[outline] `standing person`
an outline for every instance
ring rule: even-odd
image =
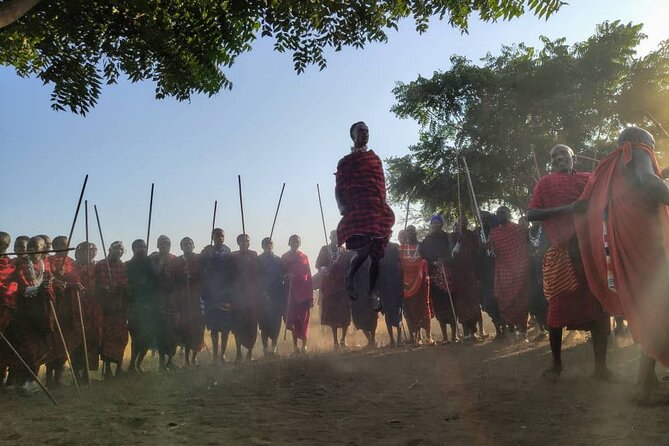
[[[351,261],[347,276],[347,289],[352,299],[358,299],[354,287],[354,276],[369,256],[371,260],[369,266],[369,290],[364,290],[371,299],[379,272],[379,263],[390,237],[395,219],[393,212],[386,202],[386,189],[382,161],[373,151],[368,150],[369,130],[366,124],[361,121],[353,124],[349,131],[353,144],[351,152],[340,160],[337,167],[335,195],[340,213],[342,217],[337,228],[338,243],[341,245],[345,243],[347,248],[356,252]]]
[[[16,310],[16,293],[18,287],[16,281],[12,280],[12,276],[15,270],[14,262],[5,255],[11,243],[11,238],[9,234],[5,232],[0,232],[0,332],[4,332],[13,318]],[[6,377],[7,368],[1,355],[0,358],[0,386]]]
[[[322,282],[320,290],[320,299],[322,311],[320,324],[329,326],[332,331],[334,351],[347,349],[346,336],[351,320],[351,306],[346,287],[346,276],[351,259],[354,253],[348,250],[348,252],[338,245],[337,231],[330,231],[330,244],[322,247],[316,260],[315,268],[322,274]],[[338,338],[338,330],[341,330],[341,338]]]
[[[297,235],[290,235],[289,242],[290,250],[283,254],[281,258],[286,272],[286,282],[288,290],[287,307],[285,321],[287,330],[291,331],[293,343],[294,354],[306,353],[310,314],[314,302],[313,295],[313,286],[309,259],[300,249],[302,239]],[[302,340],[302,348],[298,347],[298,340]]]
[[[400,231],[398,238],[401,244],[401,258],[403,282],[404,312],[407,322],[411,343],[420,342],[421,338],[420,330],[423,329],[425,333],[425,343],[434,346],[435,342],[431,336],[432,306],[429,299],[430,291],[429,271],[427,261],[420,256],[416,228],[412,225],[408,225],[405,231]]]
[[[495,271],[495,259],[490,248],[490,235],[493,228],[497,227],[499,223],[495,214],[485,211],[480,211],[481,221],[481,227],[477,227],[474,232],[478,235],[481,241],[487,241],[487,245],[482,243],[476,258],[477,263],[476,274],[481,290],[482,295],[481,304],[482,310],[488,314],[492,321],[496,331],[495,341],[501,341],[505,335],[504,328],[504,322],[501,318],[497,302],[494,295]],[[483,331],[482,324],[478,330]]]
[[[97,248],[93,243],[82,242],[76,246],[75,259],[79,272],[81,283],[84,289],[82,293],[80,293],[88,357],[88,364],[86,364],[85,352],[83,345],[73,351],[72,356],[79,378],[86,378],[90,371],[97,371],[99,367],[99,353],[102,335],[102,309],[95,293],[95,272]]]
[[[438,321],[441,329],[444,344],[451,342],[456,343],[460,340],[458,334],[454,307],[455,301],[452,271],[452,249],[449,234],[443,230],[444,222],[442,215],[436,215],[431,218],[429,232],[419,246],[420,256],[427,261],[430,279],[429,298],[434,314]],[[447,325],[451,327],[451,338],[449,342]]]
[[[553,172],[541,178],[534,189],[527,214],[530,221],[541,221],[550,245],[545,252],[543,263],[543,289],[548,303],[547,324],[549,328],[549,338],[553,360],[552,366],[544,372],[545,376],[552,379],[557,379],[562,371],[561,346],[563,328],[587,330],[591,330],[595,364],[595,378],[609,380],[610,374],[606,367],[607,338],[610,330],[609,316],[603,312],[600,305],[591,292],[587,283],[579,250],[579,241],[576,236],[576,230],[572,213],[574,208],[573,204],[582,193],[590,177],[590,173],[579,173],[574,170],[575,157],[572,149],[565,145],[557,145],[551,149],[550,154]]]
[[[103,379],[120,376],[122,372],[122,363],[125,349],[128,342],[128,303],[129,299],[128,280],[126,266],[121,259],[125,251],[122,241],[115,241],[110,245],[108,258],[102,260],[96,264],[96,294],[99,298],[102,306],[103,316],[103,332],[100,353],[103,364]],[[112,362],[116,366],[116,370],[113,374],[111,367]]]
[[[655,153],[655,141],[650,133],[640,128],[630,127],[622,131],[618,138],[618,148],[601,160],[580,197],[587,203],[587,213],[576,220],[582,258],[587,280],[591,290],[609,313],[626,318],[633,338],[640,346],[639,371],[635,398],[640,403],[653,402],[653,392],[659,387],[655,369],[656,361],[660,361],[665,367],[669,366],[669,301],[667,297],[669,282],[669,187],[662,181]]]
[[[478,339],[483,341],[487,336],[483,328],[481,308],[481,290],[478,284],[478,278],[476,272],[476,258],[480,249],[480,238],[472,231],[468,229],[469,221],[462,215],[454,226],[453,239],[453,291],[457,316],[463,327],[466,339],[475,339],[478,325]]]
[[[200,300],[201,294],[201,276],[202,270],[200,256],[194,253],[194,241],[188,237],[184,237],[179,244],[183,254],[176,259],[174,273],[177,290],[177,300],[179,315],[178,339],[185,349],[185,365],[197,365],[196,357],[198,353],[204,347],[204,321],[202,313]]]
[[[494,294],[503,321],[516,331],[517,337],[526,340],[530,284],[530,267],[528,234],[523,227],[510,221],[511,212],[507,206],[500,206],[496,212],[500,225],[491,230],[491,246],[495,256],[495,271]]]
[[[264,356],[275,355],[278,353],[278,342],[281,326],[281,322],[286,306],[286,290],[284,281],[285,275],[284,265],[279,257],[273,253],[273,243],[271,239],[267,237],[262,240],[262,245],[263,253],[258,256],[260,271],[261,295],[262,311],[259,323],[263,348]],[[271,348],[268,346],[271,339]]]
[[[541,340],[548,336],[547,314],[548,310],[548,303],[545,297],[543,289],[543,261],[545,253],[549,246],[549,243],[542,226],[541,222],[532,221],[529,231],[532,277],[529,311],[530,315],[534,317],[539,327],[540,333],[534,340]]]
[[[380,272],[376,287],[376,291],[380,299],[382,311],[384,315],[386,326],[390,340],[390,346],[394,347],[402,342],[401,337],[402,308],[403,300],[403,287],[402,264],[400,252],[400,244],[389,242],[385,249],[385,253],[380,263]],[[396,338],[394,331],[396,331]]]
[[[149,349],[155,348],[159,321],[158,304],[157,277],[147,254],[147,246],[144,240],[138,239],[132,242],[133,257],[126,264],[130,298],[130,309],[128,321],[129,332],[132,339],[131,344],[131,354],[129,372],[143,372],[141,365]]]
[[[237,240],[239,250],[232,253],[231,257],[234,264],[236,273],[232,306],[232,312],[233,332],[235,336],[236,350],[236,362],[242,362],[241,346],[247,349],[246,361],[252,360],[253,349],[257,339],[260,304],[259,269],[258,256],[256,252],[249,249],[250,245],[250,237],[246,234],[239,234]]]
[[[213,360],[215,364],[219,362],[219,333],[220,335],[220,362],[225,362],[224,356],[227,346],[229,334],[232,328],[231,309],[231,302],[233,290],[233,283],[235,276],[234,266],[230,259],[230,248],[224,244],[224,233],[222,229],[216,227],[212,233],[213,245],[205,247],[201,253],[203,285],[203,294],[202,298],[204,309],[206,327],[210,330],[213,354]]]
[[[171,239],[165,235],[160,235],[157,241],[158,252],[154,252],[149,256],[157,281],[157,312],[159,316],[156,335],[156,340],[159,357],[159,366],[161,370],[174,369],[173,358],[176,353],[177,337],[177,328],[179,321],[179,317],[176,300],[175,279],[174,275],[175,271],[176,256],[171,253]]]

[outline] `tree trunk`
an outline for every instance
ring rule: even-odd
[[[0,29],[1,29],[11,24],[21,18],[40,2],[42,0],[8,0],[0,2]]]

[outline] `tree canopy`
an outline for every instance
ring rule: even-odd
[[[454,27],[466,33],[470,16],[477,12],[483,21],[510,20],[527,12],[546,18],[564,5],[560,0],[482,0],[454,1],[450,0],[392,1],[296,0],[157,0],[128,1],[120,0],[0,0],[0,64],[14,67],[20,76],[35,76],[54,87],[51,97],[53,109],[84,114],[94,107],[104,84],[114,84],[123,74],[132,82],[151,80],[156,83],[156,98],[173,97],[183,102],[198,93],[212,95],[232,85],[225,73],[239,55],[250,50],[255,39],[261,37],[273,39],[275,51],[292,53],[295,70],[300,74],[309,65],[326,68],[325,50],[329,48],[337,51],[348,46],[360,48],[371,42],[387,42],[387,30],[396,29],[400,20],[411,16],[419,33],[426,31],[431,18],[445,19]]]
[[[520,211],[524,211],[538,176],[547,173],[550,148],[559,143],[568,144],[578,154],[598,160],[611,149],[621,128],[633,124],[645,127],[655,135],[659,148],[667,144],[667,136],[662,127],[669,127],[669,41],[662,42],[656,50],[643,57],[637,57],[636,48],[644,37],[642,25],[624,24],[616,21],[599,24],[594,35],[585,41],[569,45],[564,38],[553,40],[541,37],[542,48],[535,48],[522,44],[503,46],[499,55],[488,55],[478,64],[459,56],[452,56],[450,69],[434,73],[431,78],[421,77],[407,84],[398,83],[394,91],[396,102],[392,110],[398,117],[415,119],[421,126],[419,141],[409,149],[409,155],[388,159],[388,179],[391,198],[397,202],[411,200],[422,205],[425,213],[441,211],[454,216],[458,209],[458,190],[460,185],[463,211],[472,211],[462,160],[463,155],[468,162],[474,187],[479,203],[505,203]],[[576,168],[590,171],[594,162],[581,158]]]

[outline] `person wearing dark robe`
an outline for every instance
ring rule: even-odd
[[[482,226],[476,228],[474,232],[478,235],[482,243],[479,251],[477,255],[476,272],[482,295],[481,304],[482,310],[488,314],[492,321],[496,331],[495,341],[501,341],[505,335],[504,326],[505,324],[500,315],[499,309],[494,294],[495,270],[495,259],[490,248],[490,238],[491,230],[499,225],[496,215],[486,211],[480,211],[481,223]]]
[[[337,238],[340,245],[346,244],[346,248],[356,252],[351,261],[347,276],[347,289],[351,298],[355,300],[358,296],[354,286],[354,276],[369,257],[369,289],[364,291],[368,296],[372,296],[379,272],[379,262],[383,255],[391,234],[395,219],[394,213],[387,203],[385,180],[381,159],[373,151],[368,150],[369,130],[363,121],[352,124],[349,133],[353,143],[351,153],[342,158],[337,164],[335,196],[342,217],[337,228]]]
[[[590,173],[581,173],[574,170],[575,157],[572,149],[565,145],[558,145],[549,150],[553,172],[541,178],[534,189],[527,214],[530,221],[541,221],[550,245],[545,252],[543,262],[543,286],[548,305],[547,322],[553,362],[543,375],[552,380],[559,378],[562,368],[561,348],[563,328],[572,329],[589,330],[592,334],[592,342],[595,361],[595,378],[609,381],[611,373],[606,366],[607,337],[610,331],[609,315],[604,312],[588,285],[579,250],[579,242],[572,213],[574,209],[573,203],[578,200],[590,177]]]
[[[584,270],[591,290],[608,313],[625,318],[634,341],[639,344],[640,354],[635,399],[639,404],[666,403],[666,395],[658,400],[659,385],[655,369],[657,360],[665,367],[669,367],[669,300],[666,295],[669,285],[669,186],[660,178],[661,173],[655,154],[655,140],[647,130],[629,126],[618,136],[618,147],[600,161],[580,197],[586,205],[585,214],[576,216],[576,224]]]
[[[531,289],[529,311],[530,315],[534,317],[540,331],[534,341],[542,340],[548,336],[547,316],[548,306],[543,290],[543,261],[545,253],[549,246],[549,243],[541,222],[533,221],[530,226],[529,230],[531,265]]]
[[[385,253],[380,262],[380,271],[376,286],[376,292],[379,297],[382,311],[384,315],[386,326],[390,340],[390,346],[394,347],[402,342],[401,337],[402,310],[403,298],[403,289],[402,266],[400,252],[400,244],[389,242],[385,249]]]
[[[82,242],[76,246],[75,259],[79,272],[81,283],[84,289],[80,294],[84,323],[87,351],[83,349],[83,344],[71,353],[78,376],[83,379],[87,378],[89,371],[97,371],[99,367],[99,353],[102,336],[102,308],[95,294],[95,272],[97,248],[93,243]],[[86,352],[88,356],[88,363],[86,363]]]
[[[346,288],[346,276],[351,258],[355,252],[345,250],[338,245],[336,230],[330,232],[330,244],[322,246],[316,261],[315,266],[321,275],[322,279],[320,288],[321,324],[331,327],[334,350],[339,351],[347,349],[346,338],[348,328],[351,322],[351,303]],[[342,333],[338,338],[338,331]]]
[[[61,251],[50,257],[48,272],[52,276],[56,303],[55,308],[60,329],[53,333],[50,340],[52,347],[50,352],[45,359],[46,367],[46,385],[60,386],[62,382],[62,377],[68,352],[72,352],[82,344],[83,340],[81,328],[81,316],[79,312],[79,300],[84,289],[80,282],[78,267],[75,261],[69,257],[67,251]],[[58,236],[53,239],[53,246],[55,250],[65,250],[69,244],[66,236]],[[65,342],[63,346],[63,338]]]
[[[496,213],[500,223],[496,228],[492,229],[490,241],[495,258],[495,273],[494,294],[500,313],[501,317],[511,330],[515,329],[517,338],[526,341],[527,337],[526,332],[527,326],[530,286],[530,266],[528,234],[523,227],[510,221],[511,211],[505,206],[501,206]]]
[[[201,254],[203,285],[203,292],[202,299],[204,310],[206,327],[210,330],[211,336],[214,364],[225,362],[224,357],[228,341],[228,337],[232,328],[231,307],[231,302],[233,295],[233,287],[236,274],[234,269],[234,265],[230,258],[230,248],[224,244],[224,233],[222,229],[214,228],[212,235],[213,244],[204,248]]]
[[[442,342],[446,344],[451,342],[456,343],[460,341],[457,328],[455,301],[452,268],[452,249],[449,234],[443,230],[444,222],[442,215],[434,215],[430,221],[430,231],[419,245],[420,256],[427,262],[430,280],[430,294],[429,298],[434,314],[438,321],[442,332]],[[449,340],[447,327],[450,325],[451,331],[451,339]]]
[[[233,334],[235,335],[236,351],[236,362],[242,362],[242,347],[247,349],[246,360],[250,362],[257,338],[260,309],[260,302],[259,265],[257,253],[249,249],[250,245],[250,237],[246,234],[241,234],[236,238],[239,249],[231,254],[231,260],[233,261],[236,273],[232,305]]]
[[[141,238],[132,242],[133,257],[126,264],[130,297],[130,310],[128,320],[128,327],[131,338],[131,353],[130,364],[128,368],[128,372],[142,372],[141,365],[148,351],[156,347],[156,338],[158,330],[159,317],[158,312],[158,293],[157,276],[148,257],[146,243]]]
[[[281,323],[286,307],[287,295],[284,281],[285,277],[285,271],[281,258],[274,254],[273,249],[273,241],[269,238],[263,238],[262,243],[263,253],[258,256],[261,290],[261,303],[262,309],[259,324],[264,355],[267,356],[278,354],[278,340],[281,328]],[[271,340],[271,347],[268,345]]]
[[[187,366],[197,364],[196,358],[198,353],[204,347],[204,320],[201,309],[200,297],[202,293],[201,278],[202,270],[200,256],[194,253],[194,242],[190,237],[184,237],[179,244],[183,254],[176,259],[174,275],[176,283],[177,302],[179,315],[178,339],[185,351],[185,362]]]
[[[452,254],[453,258],[452,270],[453,284],[453,292],[455,299],[455,307],[458,319],[464,330],[465,340],[475,340],[477,335],[477,325],[478,327],[478,340],[486,339],[487,335],[483,329],[481,306],[481,290],[478,284],[478,278],[476,274],[476,257],[480,249],[480,238],[472,231],[468,229],[468,220],[462,215],[454,225]]]
[[[314,304],[312,276],[308,257],[300,250],[301,240],[298,235],[291,235],[289,239],[290,250],[282,255],[281,259],[286,273],[286,278],[285,282],[288,290],[288,297],[285,321],[287,330],[291,331],[293,342],[293,348],[294,354],[303,354],[307,352],[307,342],[309,329],[310,311]],[[301,348],[297,345],[299,341],[303,342]]]
[[[406,319],[411,343],[424,343],[431,346],[436,344],[431,335],[432,306],[429,299],[430,293],[429,267],[427,261],[420,256],[416,229],[413,225],[409,225],[406,230],[400,231],[398,235],[400,242],[403,283],[404,309],[404,315]],[[423,339],[421,335],[421,328],[426,333]]]
[[[102,306],[103,316],[103,332],[100,353],[103,364],[103,380],[122,375],[122,363],[125,349],[128,342],[128,313],[129,299],[128,280],[126,266],[121,259],[125,251],[123,244],[119,241],[115,241],[110,245],[107,259],[102,260],[96,264],[96,274],[95,278],[96,292]],[[112,371],[112,363],[116,366],[116,371]]]
[[[177,341],[177,332],[179,321],[179,316],[176,295],[175,270],[176,256],[171,253],[171,239],[165,235],[160,235],[157,241],[158,251],[153,253],[149,256],[157,281],[157,308],[158,320],[156,336],[156,344],[159,356],[159,366],[162,371],[175,368],[173,358],[176,353]]]

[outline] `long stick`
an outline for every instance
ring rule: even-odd
[[[238,181],[239,197],[241,213],[242,227],[242,234],[246,235],[245,226],[244,212],[243,201],[242,190],[241,175],[238,175]]]
[[[69,248],[73,234],[77,219],[81,204],[84,194],[87,183],[88,178],[88,174],[86,174],[79,197],[78,202],[73,220],[71,226],[67,241],[67,248]]]
[[[148,219],[148,223],[147,236],[146,242],[147,246],[147,251],[150,244],[150,235],[151,227],[152,215],[152,211],[154,192],[154,183],[151,184],[150,203]]]
[[[459,233],[462,234],[462,210],[461,191],[460,168],[459,158],[456,157],[457,163],[457,169],[456,173],[457,177],[457,188],[458,210],[458,223]]]
[[[17,256],[21,255],[25,255],[27,256],[33,254],[43,254],[56,253],[73,251],[77,248],[65,248],[61,249],[56,249],[39,251],[35,251],[15,252],[3,253],[3,255],[9,256],[13,255]]]
[[[481,229],[480,234],[481,239],[484,244],[487,244],[487,238],[484,231],[481,217],[471,177],[467,162],[465,156],[462,157],[468,181],[469,188],[472,201],[474,205],[475,215],[478,221],[478,223]]]
[[[26,369],[32,377],[38,384],[48,397],[53,403],[54,405],[58,405],[57,401],[56,401],[52,395],[45,386],[39,379],[32,369],[25,361],[11,343],[0,330],[0,336]]]
[[[76,291],[77,300],[78,304],[80,320],[82,331],[83,345],[85,360],[85,370],[89,389],[92,388],[92,383],[89,371],[88,372],[89,366],[89,357],[88,353],[86,332],[84,324],[83,312],[80,295],[79,291]]]
[[[325,223],[324,214],[321,197],[320,188],[318,182],[317,184],[317,190],[318,196],[321,215],[322,223],[324,234],[325,246],[329,246],[329,242],[328,240],[326,227]],[[334,264],[334,260],[333,255],[331,249],[327,248],[330,255],[331,263]]]
[[[99,230],[99,234],[100,238],[106,265],[107,267],[109,278],[109,284],[111,288],[112,282],[112,275],[107,253],[106,247],[101,227],[98,211],[96,205],[94,205],[94,209],[96,217],[97,225]]]
[[[408,196],[407,199],[406,211],[405,215],[405,219],[404,230],[406,231],[408,224],[409,213],[410,205],[410,196]]]
[[[210,246],[213,245],[213,235],[215,227],[216,220],[217,206],[217,200],[215,200],[214,207],[212,223],[211,236],[210,242]]]
[[[461,333],[460,328],[458,324],[458,320],[457,315],[455,311],[454,303],[451,292],[449,283],[448,282],[448,277],[446,274],[444,265],[440,263],[441,272],[445,283],[446,284],[447,292],[451,306],[452,311],[456,328],[457,336],[459,337]]]
[[[286,183],[284,181],[281,191],[276,210],[274,218],[271,229],[270,235],[269,237],[271,241],[273,234],[275,226],[275,225],[279,211]]]
[[[79,397],[81,396],[77,378],[67,345],[59,321],[54,304],[50,299],[49,303],[54,317],[59,335],[61,339],[68,363],[69,363],[72,376],[75,388]]]

